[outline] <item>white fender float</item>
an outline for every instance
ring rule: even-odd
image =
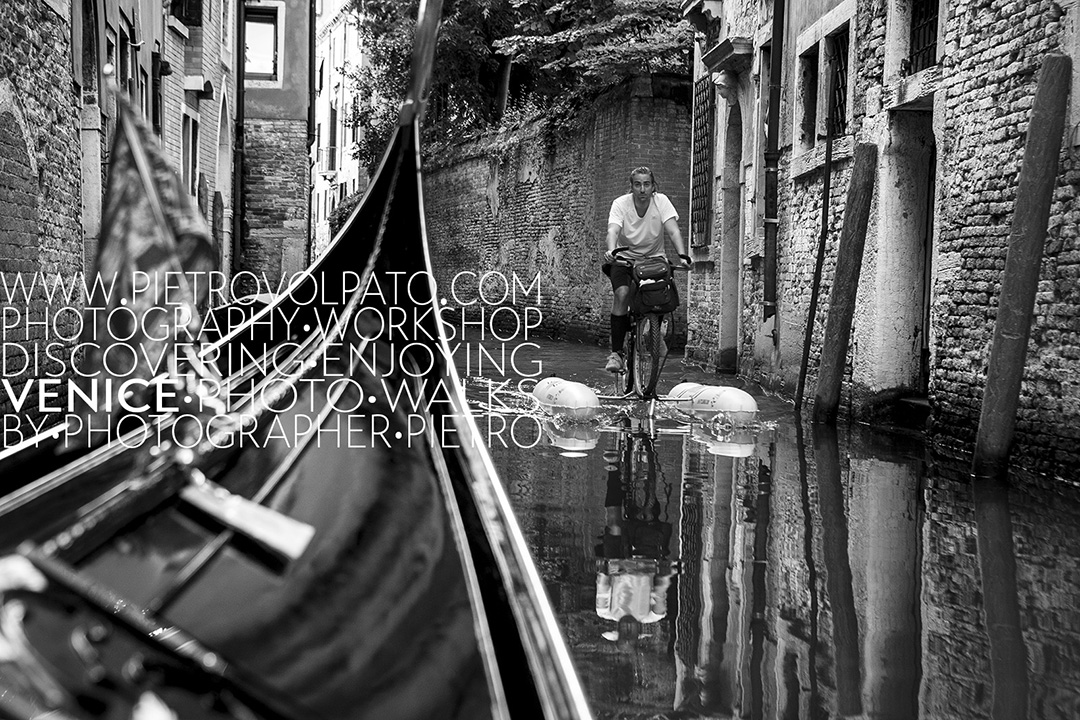
[[[723,413],[734,425],[748,425],[755,421],[758,409],[756,401],[749,393],[735,387],[704,385],[697,383],[685,382],[677,385],[669,392],[669,396],[685,400],[679,404],[679,408],[689,413],[704,419],[711,419]]]
[[[590,420],[598,413],[600,406],[599,399],[593,390],[584,384],[555,377],[549,377],[538,381],[531,393],[547,413],[566,416],[576,420]]]
[[[692,433],[692,438],[706,447],[707,451],[713,455],[737,458],[750,457],[754,452],[756,445],[754,436],[748,433],[736,433],[722,437],[712,436],[705,428],[695,427]]]
[[[577,456],[584,456],[587,451],[596,448],[600,435],[599,428],[594,424],[572,424],[565,427],[561,427],[551,420],[545,420],[542,425],[545,434],[550,445],[562,450],[564,455]]]

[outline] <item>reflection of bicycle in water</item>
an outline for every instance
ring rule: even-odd
[[[675,567],[669,557],[673,526],[668,514],[674,486],[665,476],[659,465],[653,436],[641,433],[618,433],[614,447],[604,453],[607,471],[607,486],[605,500],[605,526],[601,541],[597,545],[596,612],[600,617],[617,623],[616,629],[604,632],[603,637],[623,645],[634,646],[644,626],[655,623],[667,615],[667,595]]]
[[[673,269],[689,269],[673,266],[664,255],[634,260],[619,255],[629,248],[616,248],[613,253],[616,263],[630,267],[632,271],[630,306],[630,324],[624,344],[625,372],[619,385],[620,391],[647,399],[653,398],[668,352],[668,344],[674,336],[674,312],[680,302],[673,276]]]

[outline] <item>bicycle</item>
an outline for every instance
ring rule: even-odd
[[[635,276],[631,288],[630,315],[630,327],[627,333],[624,346],[625,370],[619,375],[625,375],[625,381],[619,384],[626,396],[635,395],[644,400],[656,398],[656,389],[668,352],[668,343],[674,335],[674,309],[679,305],[671,271],[677,269],[685,271],[689,268],[673,266],[664,256],[651,257],[637,262],[624,258],[619,259],[619,254],[629,248],[616,248],[612,253],[616,262],[633,268],[639,263],[647,261],[654,264],[662,264],[667,270],[663,274],[674,296],[673,302],[660,311],[649,310],[647,305],[637,300],[636,296],[641,292],[642,282]]]

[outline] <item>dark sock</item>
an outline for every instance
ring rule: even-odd
[[[629,315],[616,315],[612,314],[610,318],[611,336],[612,350],[620,353],[624,350],[625,337],[630,327]]]

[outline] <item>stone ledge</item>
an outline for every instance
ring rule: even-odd
[[[187,26],[177,18],[171,15],[167,15],[167,27],[178,34],[187,39],[190,37],[190,32]]]
[[[790,172],[793,178],[799,178],[823,167],[825,160],[825,142],[821,141],[815,147],[805,151],[792,159]],[[849,158],[853,156],[854,142],[853,135],[848,134],[834,140],[832,158],[833,162]]]
[[[711,73],[727,70],[735,74],[739,74],[749,69],[752,63],[753,49],[752,43],[749,39],[741,37],[729,37],[720,42],[703,54],[701,59],[707,70]]]
[[[887,84],[884,89],[883,105],[886,110],[932,110],[933,97],[941,82],[941,65],[934,65],[908,77],[900,77]]]

